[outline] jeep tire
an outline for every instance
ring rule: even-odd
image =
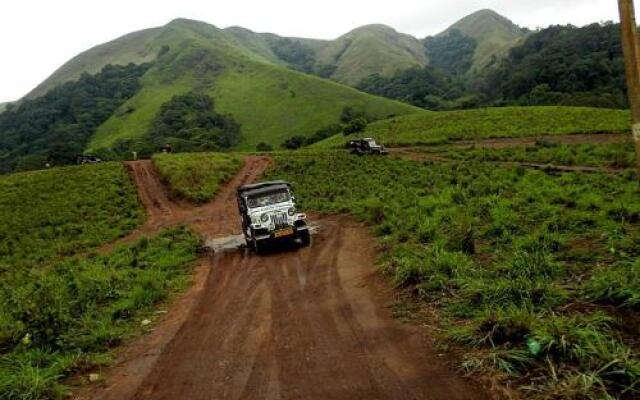
[[[261,254],[265,251],[266,247],[266,241],[261,241],[254,239],[253,240],[253,246],[252,246],[256,254],[260,255]]]
[[[301,246],[304,247],[306,247],[310,245],[311,240],[310,233],[308,229],[306,229],[299,232],[298,236],[301,242]]]

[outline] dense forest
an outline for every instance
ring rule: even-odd
[[[572,26],[553,26],[530,34],[524,42],[512,49],[506,58],[479,74],[468,73],[475,42],[456,31],[442,37],[430,38],[425,41],[425,49],[431,64],[423,69],[415,68],[397,72],[392,78],[373,75],[364,79],[357,86],[367,92],[399,100],[431,110],[460,109],[481,106],[524,105],[560,105],[626,108],[627,104],[619,25],[611,23],[590,25],[580,28]]]
[[[425,38],[424,42],[425,52],[431,66],[447,72],[452,75],[460,75],[466,73],[472,65],[473,59],[477,45],[477,41],[470,37],[466,36],[459,30],[455,29],[445,35]]]
[[[319,76],[324,78],[328,78],[335,72],[336,66],[323,64],[317,62],[315,53],[312,49],[301,42],[297,40],[293,40],[288,38],[279,38],[270,40],[270,45],[271,49],[278,58],[288,63],[291,68],[298,71]]]
[[[358,84],[357,88],[369,93],[394,99],[409,103],[416,106],[432,110],[443,110],[457,108],[465,108],[462,102],[470,103],[465,107],[474,106],[477,102],[472,95],[467,95],[464,86],[459,78],[453,77],[448,75],[438,68],[429,66],[422,68],[417,67],[398,71],[392,77],[385,77],[378,74],[374,74],[364,79]]]
[[[619,25],[610,23],[594,24],[581,28],[570,26],[553,26],[530,35],[523,44],[512,49],[509,55],[487,79],[485,89],[487,96],[499,103],[532,105],[551,104],[622,108],[627,107],[624,73],[624,66],[621,45]]]
[[[99,125],[108,119],[116,109],[139,90],[139,79],[149,68],[149,64],[138,65],[130,64],[126,66],[106,66],[96,75],[83,74],[78,81],[62,84],[41,97],[31,100],[25,100],[16,105],[10,105],[6,111],[0,115],[0,172],[5,172],[43,168],[46,164],[55,165],[74,163],[77,156],[83,152],[88,141]]]
[[[229,149],[238,143],[240,136],[240,125],[229,115],[220,114],[215,111],[213,99],[206,94],[188,93],[184,95],[175,96],[161,107],[160,113],[156,116],[149,132],[150,143],[155,147],[159,147],[165,144],[169,144],[177,151],[200,151]]]

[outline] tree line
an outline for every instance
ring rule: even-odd
[[[374,75],[364,78],[357,87],[369,93],[399,100],[430,110],[462,109],[483,106],[529,105],[558,105],[628,108],[625,83],[619,24],[610,23],[592,24],[581,28],[569,25],[563,26],[553,26],[530,34],[522,43],[511,49],[506,58],[497,60],[480,72],[468,72],[476,45],[474,40],[455,30],[445,36],[425,39],[425,50],[430,60],[430,66],[401,70],[389,77]]]
[[[39,98],[22,100],[18,105],[9,105],[6,111],[0,114],[0,172],[5,172],[43,168],[46,164],[57,165],[74,163],[78,155],[82,153],[89,139],[100,125],[104,122],[128,99],[137,93],[140,87],[139,78],[149,69],[150,64],[135,65],[130,64],[125,66],[107,65],[95,76],[84,72],[77,81],[65,83],[56,87]]]

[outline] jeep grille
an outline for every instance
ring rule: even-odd
[[[283,228],[287,226],[288,226],[287,217],[287,213],[286,212],[282,213],[273,214],[269,217],[271,218],[271,222],[275,225],[276,229]]]

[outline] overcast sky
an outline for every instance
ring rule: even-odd
[[[617,2],[613,0],[400,0],[382,1],[360,0],[329,0],[308,2],[303,0],[112,0],[108,1],[82,0],[15,0],[3,2],[0,9],[0,102],[19,99],[70,58],[91,47],[135,30],[162,25],[177,17],[197,19],[222,27],[237,25],[261,32],[272,32],[280,35],[332,39],[358,26],[373,23],[385,23],[400,31],[422,37],[439,32],[462,17],[483,8],[491,8],[509,18],[519,25],[531,28],[553,24],[567,24],[582,25],[593,22],[612,20],[617,21]]]

